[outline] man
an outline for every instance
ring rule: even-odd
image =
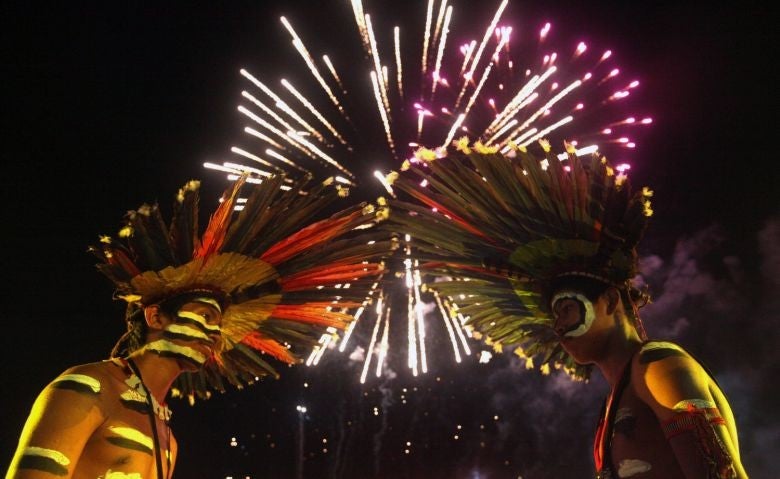
[[[651,213],[648,188],[633,194],[627,176],[616,173],[602,156],[580,159],[570,144],[562,161],[546,141],[540,142],[543,156],[537,157],[525,148],[511,147],[504,156],[497,149],[463,139],[455,143],[457,151],[419,151],[415,160],[387,180],[425,206],[396,199],[390,201],[392,214],[388,226],[412,236],[418,246],[417,254],[426,273],[439,278],[427,286],[448,298],[476,335],[499,349],[509,345],[530,364],[539,359],[542,372],[560,368],[575,379],[586,379],[593,364],[601,370],[611,387],[594,445],[594,464],[598,478],[746,478],[740,459],[735,419],[724,394],[700,363],[675,343],[648,341],[637,311],[648,299],[630,285],[639,270],[636,249]]]
[[[164,401],[175,379],[184,371],[196,371],[213,356],[220,339],[221,307],[213,297],[189,294],[169,299],[164,303],[146,306],[142,311],[146,331],[143,346],[126,357],[72,367],[61,374],[42,391],[23,430],[19,448],[11,465],[8,477],[31,478],[37,477],[116,478],[170,477],[176,457],[176,441],[168,425],[170,413]]]
[[[553,326],[565,351],[579,364],[595,364],[610,384],[610,391],[600,422],[594,446],[594,460],[601,477],[646,477],[695,478],[748,477],[740,463],[737,433],[734,417],[726,397],[716,382],[697,360],[677,345],[669,342],[644,340],[637,329],[636,320],[625,306],[632,303],[626,290],[591,279],[574,277],[558,284],[551,300]]]
[[[39,395],[28,418],[6,478],[22,479],[45,478],[159,479],[171,477],[177,457],[176,441],[168,425],[171,414],[165,402],[169,395],[208,398],[212,389],[224,391],[224,379],[239,388],[275,371],[262,356],[267,354],[286,363],[298,362],[297,354],[318,341],[327,328],[343,328],[352,318],[344,312],[360,306],[383,267],[369,260],[382,256],[392,246],[389,241],[366,242],[353,236],[354,229],[370,227],[383,216],[369,205],[356,205],[317,222],[302,224],[341,194],[331,181],[301,194],[308,179],[299,180],[283,191],[283,177],[266,178],[249,193],[240,215],[233,214],[239,192],[250,177],[242,176],[224,197],[202,236],[198,236],[198,182],[190,181],[179,191],[170,225],[164,224],[158,207],[146,205],[128,214],[118,240],[103,236],[100,247],[92,249],[101,261],[97,268],[115,284],[118,296],[128,302],[127,330],[115,347],[110,360],[72,367],[53,380]],[[349,281],[349,290],[340,287]]]

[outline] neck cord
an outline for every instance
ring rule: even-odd
[[[157,477],[163,479],[162,458],[161,459],[162,451],[157,430],[157,422],[152,401],[152,396],[144,382],[139,369],[132,358],[127,358],[127,363],[132,371],[139,379],[141,385],[147,397],[148,414],[150,419],[154,442],[155,450],[154,454],[156,462],[157,472]],[[168,471],[170,472],[170,451],[167,456]]]
[[[618,407],[623,393],[630,380],[631,374],[631,367],[636,350],[630,357],[623,369],[621,376],[613,391],[605,400],[602,416],[602,420],[597,431],[594,447],[594,455],[597,472],[597,477],[613,477],[610,475],[604,475],[605,470],[612,471],[612,443],[614,427],[615,408]]]

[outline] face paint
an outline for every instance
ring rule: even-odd
[[[223,312],[220,303],[214,299],[209,297],[199,297],[192,300],[194,302],[204,303],[212,306],[218,311],[221,313]]]
[[[135,450],[147,453],[151,455],[153,453],[154,443],[150,437],[133,428],[113,426],[108,428],[110,432],[116,435],[116,437],[106,437],[107,441],[117,446]]]
[[[101,383],[96,379],[89,376],[77,374],[69,374],[60,376],[53,381],[52,386],[61,389],[66,389],[88,394],[98,394],[101,389]]]
[[[553,309],[558,302],[564,299],[572,299],[578,302],[583,306],[584,312],[584,318],[580,318],[579,326],[572,330],[565,332],[564,337],[577,337],[586,333],[592,325],[595,319],[595,313],[592,302],[580,293],[569,291],[561,291],[554,296],[551,302]]]
[[[650,471],[652,467],[650,463],[636,459],[621,460],[618,466],[618,476],[621,478],[631,477],[638,474]]]
[[[177,345],[170,341],[169,340],[161,339],[148,344],[143,349],[154,352],[163,357],[173,357],[188,360],[200,366],[204,364],[207,358],[204,354],[190,347]]]
[[[109,469],[103,477],[105,479],[143,479],[140,473],[124,473],[119,471],[115,472],[110,470]]]
[[[47,472],[59,476],[64,476],[68,474],[67,466],[70,464],[70,460],[63,454],[59,451],[37,447],[26,447],[19,462],[19,469],[32,469]]]
[[[171,337],[172,339],[193,340],[211,344],[213,340],[198,328],[187,325],[172,323],[164,328],[167,337]]]
[[[221,330],[220,326],[215,324],[208,324],[206,320],[202,315],[189,311],[179,311],[177,314],[178,318],[177,322],[189,324],[193,324],[200,328],[205,334],[220,334]]]

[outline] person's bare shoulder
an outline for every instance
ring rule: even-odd
[[[632,364],[632,382],[639,397],[657,412],[660,418],[673,414],[677,405],[682,401],[699,399],[712,401],[708,388],[708,375],[702,366],[680,346],[671,342],[659,341],[653,341],[645,344],[636,356]]]
[[[111,360],[107,360],[73,366],[67,369],[48,384],[47,388],[69,390],[79,393],[87,397],[92,397],[97,403],[103,403],[103,398],[116,394],[122,387],[123,374],[120,366]]]

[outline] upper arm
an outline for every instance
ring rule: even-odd
[[[742,477],[738,472],[742,471],[735,439],[730,433],[724,418],[732,418],[725,399],[715,397],[713,393],[714,384],[709,375],[699,363],[678,347],[669,345],[640,353],[634,365],[635,388],[638,395],[654,412],[683,472],[689,478],[721,478]]]
[[[6,479],[70,478],[81,455],[87,441],[104,420],[104,415],[100,407],[99,382],[93,377],[82,374],[74,375],[75,371],[68,371],[47,385],[37,398],[27,419],[20,438],[18,446],[11,463]]]

